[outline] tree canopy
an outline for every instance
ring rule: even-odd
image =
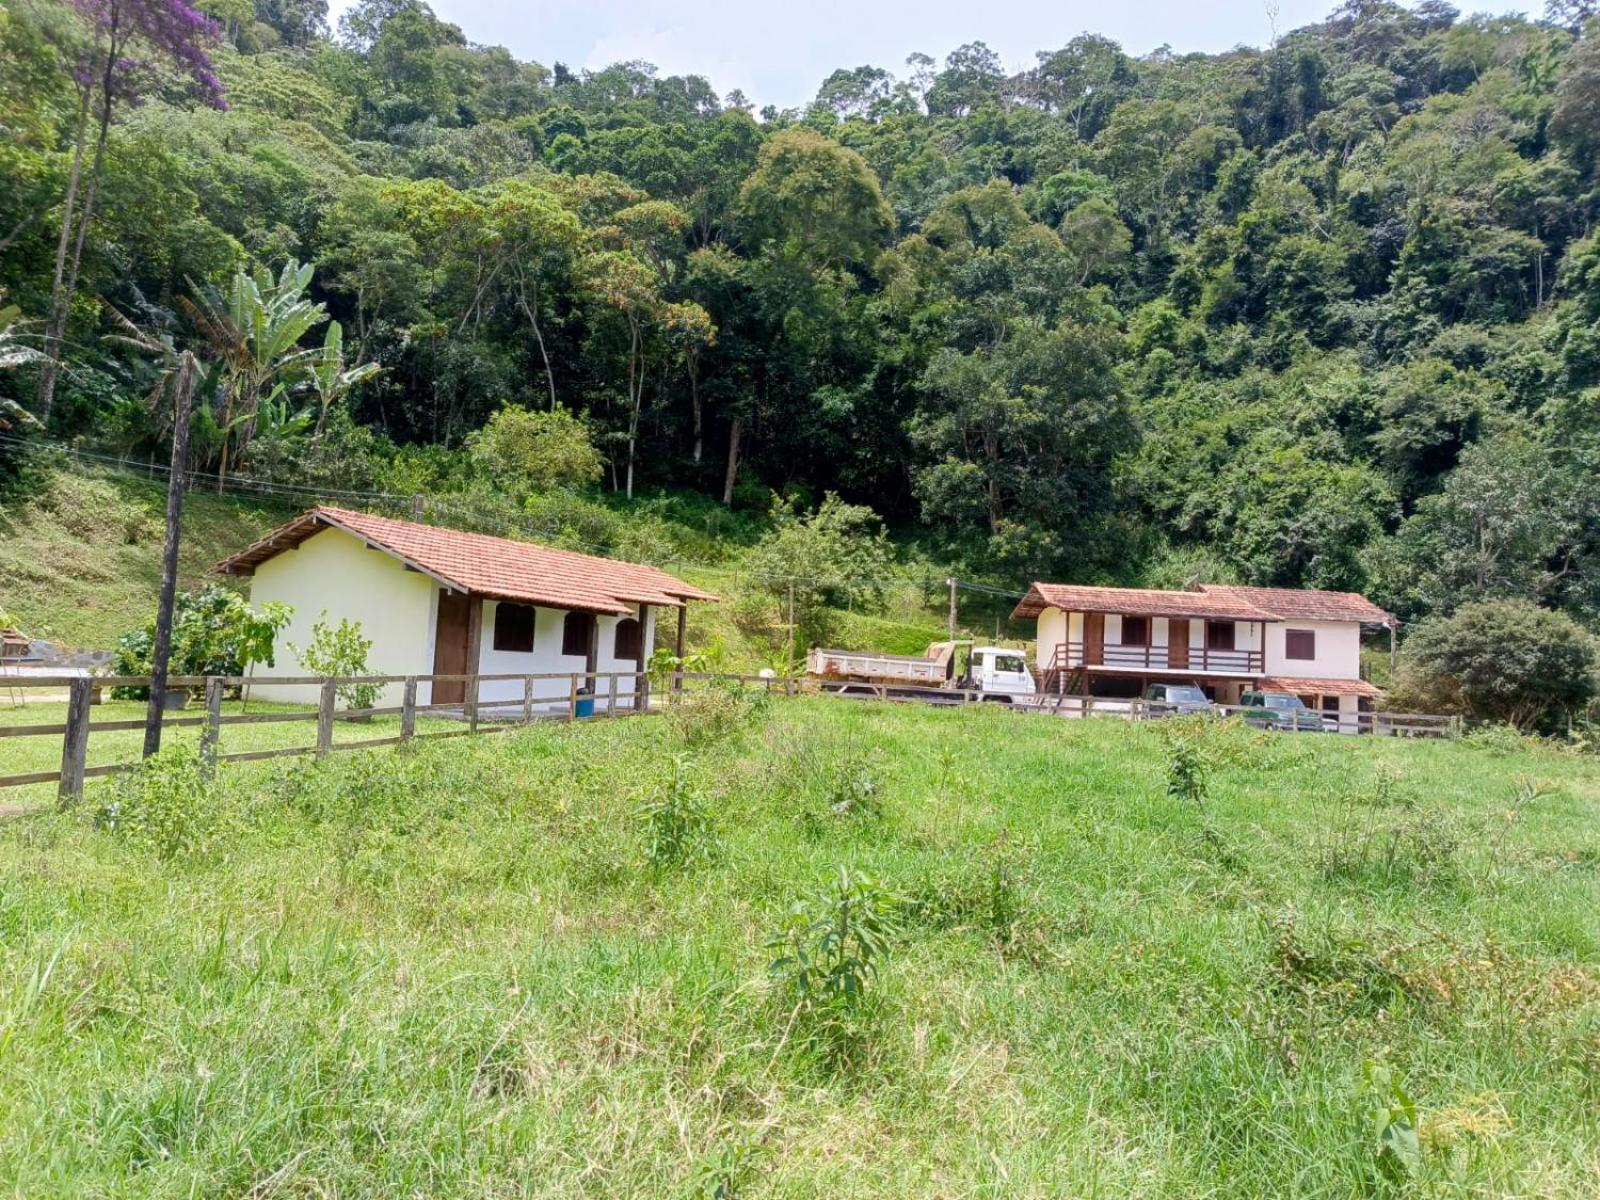
[[[136,456],[159,451],[166,427],[142,409],[147,367],[106,335],[117,314],[215,350],[214,409],[198,443],[218,470],[270,471],[301,480],[366,479],[362,454],[468,455],[525,480],[594,481],[624,491],[674,486],[764,510],[771,491],[864,505],[962,571],[1003,584],[1046,575],[1096,582],[1150,583],[1193,563],[1242,582],[1363,589],[1410,620],[1447,615],[1466,601],[1517,599],[1600,618],[1600,514],[1591,495],[1600,449],[1600,34],[1589,5],[1555,5],[1545,18],[1463,16],[1446,4],[1353,0],[1263,49],[1136,55],[1086,33],[1013,74],[981,41],[894,65],[850,64],[822,79],[813,104],[781,112],[637,61],[581,72],[480,45],[420,0],[361,0],[329,31],[323,0],[41,0],[0,14],[0,278],[12,343],[45,355],[0,373],[0,406],[14,431]],[[261,383],[276,357],[306,364],[281,391]],[[279,323],[258,335],[237,326],[243,299]]]

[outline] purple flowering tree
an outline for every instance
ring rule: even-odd
[[[79,99],[72,163],[67,184],[55,262],[50,309],[45,328],[46,348],[36,417],[42,424],[48,420],[58,373],[62,347],[96,199],[111,124],[120,106],[139,104],[146,91],[175,69],[202,102],[225,109],[223,86],[217,77],[207,48],[222,35],[218,23],[183,0],[71,0],[87,27],[88,36],[73,72]]]

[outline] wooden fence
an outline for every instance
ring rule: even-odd
[[[586,711],[614,717],[648,710],[651,682],[644,672],[583,672],[572,673],[318,677],[276,677],[172,676],[168,687],[201,692],[204,712],[190,716],[176,710],[161,713],[162,729],[199,727],[202,764],[208,772],[219,762],[237,762],[370,748],[426,739],[491,733],[540,720],[575,720]],[[61,736],[62,750],[60,769],[0,776],[0,788],[55,782],[63,802],[80,798],[85,780],[130,769],[134,762],[87,766],[87,753],[91,734],[145,729],[145,718],[93,721],[90,699],[101,688],[149,688],[149,676],[6,676],[6,685],[20,689],[68,689],[66,721],[0,727],[0,738]],[[226,726],[315,722],[314,744],[270,749],[222,752],[221,731]],[[276,686],[317,686],[320,698],[314,710],[222,713],[224,694],[230,688],[267,689]],[[340,708],[339,691],[357,685],[401,685],[401,705]],[[335,722],[364,722],[374,716],[400,716],[399,734],[339,742],[334,741]],[[424,704],[417,701],[421,683],[464,683],[465,700]],[[463,728],[417,733],[418,714],[441,714],[459,719]],[[521,683],[521,697],[513,700],[481,700],[483,683]]]
[[[571,673],[317,677],[170,677],[169,687],[201,692],[204,710],[198,715],[162,713],[162,729],[199,727],[203,769],[213,771],[216,764],[379,747],[426,739],[493,733],[540,720],[574,721],[585,715],[614,717],[650,711],[652,678],[644,672]],[[131,769],[133,761],[87,766],[89,737],[96,733],[145,729],[145,719],[92,720],[91,699],[101,688],[148,688],[149,676],[38,676],[5,676],[9,687],[68,691],[66,721],[0,727],[0,742],[10,738],[60,736],[63,744],[59,769],[0,776],[0,788],[55,782],[63,803],[81,797],[85,780]],[[1462,718],[1427,714],[1371,712],[1303,715],[1250,707],[1214,705],[1207,711],[1275,730],[1417,737],[1459,737]],[[973,688],[940,688],[680,671],[669,677],[670,695],[680,694],[688,684],[747,683],[792,696],[803,694],[957,706],[997,700]],[[1110,717],[1139,722],[1174,715],[1178,710],[1139,699],[1117,700],[1071,695],[1019,698],[1013,706],[1021,711],[1076,718]],[[229,688],[289,686],[317,686],[320,695],[315,709],[223,714],[223,698]],[[316,723],[314,744],[226,753],[221,746],[223,727],[295,722]],[[402,704],[355,708],[339,706],[339,691],[355,685],[401,685]],[[400,717],[399,734],[335,742],[334,724],[395,715]],[[464,701],[418,703],[420,684],[464,682]],[[459,720],[461,728],[417,733],[417,715],[440,714]],[[483,683],[521,683],[519,699],[482,700]]]

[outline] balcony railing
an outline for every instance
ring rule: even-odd
[[[1189,646],[1107,644],[1090,648],[1099,650],[1098,661],[1084,662],[1085,643],[1079,639],[1057,644],[1050,665],[1051,669],[1063,670],[1082,666],[1132,670],[1171,671],[1205,674],[1251,675],[1264,673],[1264,653],[1259,650],[1223,649]]]

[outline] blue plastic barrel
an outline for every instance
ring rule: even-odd
[[[595,710],[595,701],[593,696],[584,696],[580,695],[577,700],[575,714],[579,718],[593,717]]]

